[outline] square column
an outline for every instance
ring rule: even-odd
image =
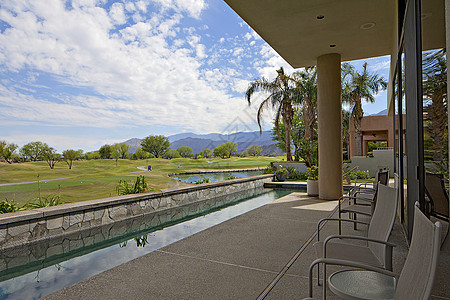
[[[317,89],[318,101],[317,105],[318,109],[318,141],[319,163],[319,198],[332,200],[337,199],[342,196],[343,190],[343,170],[342,166],[343,162],[342,141],[342,115],[341,92],[341,59],[340,54],[327,54],[318,57],[317,62]]]

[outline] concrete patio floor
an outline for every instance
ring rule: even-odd
[[[312,197],[308,197],[303,193],[294,193],[273,202],[146,255],[51,294],[46,299],[206,299],[301,299],[308,296],[308,267],[315,258],[312,245],[316,240],[316,224],[319,219],[330,216],[335,213],[336,201],[323,201]],[[450,299],[449,275],[450,271],[450,244],[448,239],[443,247],[432,299]],[[401,227],[397,221],[390,240],[398,245],[394,251],[394,272],[400,272],[407,253],[407,246]],[[323,236],[337,233],[337,225],[330,223],[323,228]],[[321,300],[321,289],[314,279],[314,297]],[[356,232],[348,226],[344,229],[344,233],[363,234],[363,227]],[[331,274],[338,267],[329,267],[327,273]],[[328,300],[337,298],[328,291]]]

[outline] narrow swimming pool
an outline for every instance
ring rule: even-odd
[[[9,251],[4,251],[0,254],[2,261],[8,266],[0,272],[0,299],[38,299],[58,290],[163,247],[242,214],[271,202],[290,193],[289,191],[271,190],[261,188],[228,195],[224,198],[232,196],[234,201],[219,199],[206,200],[206,203],[188,205],[182,208],[188,212],[182,213],[178,211],[163,215],[148,217],[122,222],[102,228],[52,240]],[[164,218],[165,222],[158,222],[159,226],[152,226],[154,218]]]
[[[222,172],[207,172],[187,174],[176,174],[170,175],[170,177],[179,181],[187,183],[195,183],[199,181],[203,178],[207,178],[208,182],[212,182],[221,181],[234,178],[242,178],[259,175],[263,174],[263,170],[256,170],[242,171],[236,170],[238,171]]]

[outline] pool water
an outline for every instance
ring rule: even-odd
[[[169,177],[187,183],[195,183],[203,178],[207,178],[211,182],[221,181],[226,180],[230,178],[230,176],[234,176],[234,178],[242,178],[264,174],[262,170],[254,170],[250,171],[245,171],[223,172],[211,172],[207,173],[189,174],[176,174]]]
[[[29,257],[23,265],[20,265],[18,257],[16,263],[11,264],[11,268],[0,272],[0,299],[38,299],[70,285],[78,282],[175,242],[266,204],[290,193],[289,191],[280,191],[261,189],[242,192],[240,198],[237,194],[234,202],[205,211],[193,211],[193,207],[187,207],[193,214],[188,215],[177,221],[173,221],[154,227],[149,227],[142,230],[142,226],[135,226],[136,220],[124,222],[121,226],[129,228],[132,221],[133,226],[140,229],[130,233],[123,229],[123,235],[117,234],[113,238],[101,240],[88,246],[76,248],[76,240],[65,239],[61,246],[63,249],[65,241],[67,247],[73,246],[74,250],[67,253],[56,253],[49,258],[48,251],[46,258],[39,260],[31,257],[36,257],[39,250],[39,244],[30,246],[27,250],[20,250],[28,253]],[[14,262],[14,258],[11,253],[1,255],[8,256],[9,262]],[[213,203],[223,203],[217,200]],[[117,228],[113,230],[120,232]]]

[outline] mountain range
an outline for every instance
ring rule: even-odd
[[[252,145],[255,144],[262,146],[262,155],[269,155],[275,152],[278,155],[283,155],[282,150],[277,147],[271,136],[269,131],[264,131],[260,134],[259,130],[254,132],[240,132],[229,134],[223,134],[215,133],[205,134],[183,133],[168,136],[169,141],[171,144],[170,148],[175,149],[181,146],[187,146],[192,148],[194,153],[198,153],[207,148],[212,150],[221,144],[227,142],[235,142],[238,146],[238,152],[242,152]],[[136,148],[140,146],[141,139],[133,138],[124,142],[130,146],[129,150],[130,154],[135,152]]]

